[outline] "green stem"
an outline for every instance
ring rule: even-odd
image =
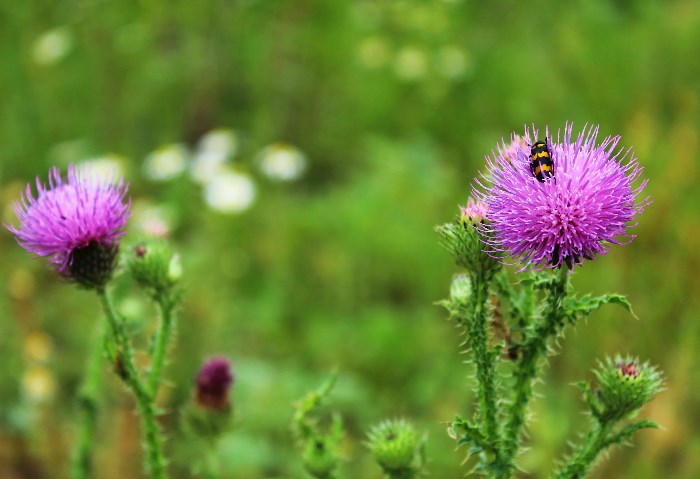
[[[477,378],[479,407],[482,424],[482,432],[491,448],[495,451],[499,438],[497,419],[495,380],[495,355],[489,348],[489,310],[487,305],[489,288],[489,281],[480,275],[472,275],[472,308],[470,316],[466,321],[469,345],[473,351]]]
[[[93,340],[82,384],[78,398],[82,412],[78,438],[72,461],[71,476],[75,479],[90,479],[93,475],[92,457],[94,442],[94,434],[98,413],[98,398],[101,385],[101,365],[105,338],[104,325],[100,321]]]
[[[157,396],[158,388],[161,380],[161,376],[167,350],[172,330],[174,304],[167,295],[163,297],[159,297],[157,301],[160,309],[160,322],[159,327],[156,333],[150,373],[148,379],[148,389],[154,400]]]
[[[593,464],[597,456],[607,445],[606,441],[611,427],[611,424],[600,424],[596,422],[593,429],[587,435],[583,443],[576,452],[569,460],[566,466],[560,472],[556,474],[555,479],[578,479],[583,478]]]
[[[116,345],[116,359],[118,363],[117,369],[121,378],[134,394],[141,419],[142,436],[145,450],[145,463],[148,476],[153,479],[166,479],[161,433],[156,420],[156,412],[153,398],[143,381],[135,365],[133,350],[121,323],[117,316],[108,293],[105,289],[98,289],[97,292],[109,323],[113,339]]]
[[[548,292],[545,313],[541,321],[535,325],[531,333],[527,335],[523,349],[523,354],[517,369],[514,374],[515,378],[514,397],[507,413],[507,421],[505,427],[502,457],[507,463],[497,478],[509,478],[515,466],[513,460],[518,451],[521,433],[525,420],[526,410],[533,393],[533,384],[536,378],[539,360],[547,355],[547,347],[549,339],[557,335],[564,326],[563,317],[563,302],[567,294],[568,278],[568,269],[562,267],[558,277]]]

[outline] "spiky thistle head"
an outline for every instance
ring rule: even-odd
[[[129,213],[130,201],[126,199],[128,186],[122,178],[107,177],[88,168],[69,165],[65,180],[56,167],[50,169],[48,186],[36,178],[36,198],[32,190],[31,183],[27,185],[21,200],[14,203],[14,210],[19,221],[19,226],[6,226],[25,250],[38,256],[47,257],[61,275],[88,288],[101,288],[111,279],[119,244]]]
[[[598,143],[598,127],[586,127],[574,138],[572,123],[565,125],[563,137],[558,131],[556,139],[545,129],[545,144],[553,165],[553,174],[539,177],[533,174],[530,147],[541,137],[537,128],[525,128],[524,136],[520,137],[514,134],[510,144],[503,143],[487,160],[486,170],[476,181],[471,194],[488,207],[488,220],[479,230],[492,255],[509,255],[525,269],[557,268],[565,264],[571,268],[608,251],[609,245],[628,242],[635,238],[627,230],[650,202],[649,197],[638,199],[647,182],[643,180],[635,187],[643,172],[631,149],[617,149],[621,137],[608,136]]]

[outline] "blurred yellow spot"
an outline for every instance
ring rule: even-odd
[[[34,331],[25,337],[24,346],[24,350],[27,357],[30,361],[44,362],[50,358],[53,348],[53,343],[51,337],[40,331]]]
[[[33,58],[36,63],[40,65],[52,65],[59,62],[71,51],[73,44],[73,37],[69,29],[65,27],[60,27],[45,32],[36,39],[33,46]]]
[[[22,379],[22,388],[25,395],[31,402],[41,402],[51,398],[55,391],[55,380],[53,375],[45,366],[31,366],[26,370]]]
[[[428,66],[428,62],[426,54],[423,50],[417,47],[403,47],[398,53],[395,59],[395,74],[401,79],[407,81],[416,81],[422,78],[427,74]]]
[[[388,62],[390,54],[390,49],[385,39],[377,36],[365,38],[359,45],[358,54],[360,61],[366,66],[370,68],[378,68],[385,65]]]
[[[34,295],[35,289],[35,282],[33,274],[25,268],[18,268],[11,272],[8,283],[8,290],[12,298],[19,300],[25,300],[30,298]]]

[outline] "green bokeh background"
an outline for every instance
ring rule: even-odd
[[[583,266],[572,281],[579,292],[626,294],[640,320],[611,305],[567,333],[561,353],[552,358],[534,405],[529,451],[522,457],[523,477],[544,477],[586,421],[574,382],[588,377],[597,358],[620,352],[648,358],[667,373],[667,389],[642,413],[664,425],[661,430],[638,433],[633,448],[619,449],[590,476],[596,478],[700,478],[699,300],[698,129],[700,122],[700,3],[691,0],[540,2],[272,0],[166,1],[73,0],[12,2],[0,1],[0,193],[3,223],[14,222],[11,206],[25,183],[50,167],[110,153],[121,157],[134,199],[165,207],[172,213],[171,241],[181,254],[188,284],[161,402],[173,477],[186,477],[199,446],[181,435],[176,411],[190,400],[192,377],[204,359],[216,353],[231,357],[235,370],[236,429],[219,444],[224,478],[304,478],[289,432],[292,402],[339,368],[339,383],[331,401],[344,416],[348,432],[342,478],[381,477],[361,443],[368,427],[386,417],[406,416],[427,434],[430,478],[462,478],[462,457],[445,433],[445,422],[471,405],[470,371],[457,354],[460,338],[433,302],[445,296],[456,268],[439,245],[432,225],[450,220],[469,195],[470,181],[496,143],[528,123],[559,129],[567,122],[600,124],[602,135],[621,134],[624,146],[633,146],[650,184],[646,191],[653,199],[634,230],[637,240]],[[95,296],[62,283],[41,261],[32,261],[7,231],[0,232],[0,355],[0,478],[65,478],[76,421],[75,399],[94,323],[100,320]],[[163,144],[182,143],[193,147],[207,130],[233,128],[241,142],[233,163],[255,180],[258,194],[251,210],[229,216],[208,208],[198,185],[186,175],[166,183],[151,182],[143,173],[143,158]],[[138,429],[130,398],[105,367],[108,377],[96,444],[99,478],[137,478],[141,471]],[[307,172],[299,181],[282,184],[268,180],[255,166],[262,147],[281,141],[294,145],[307,155]],[[132,313],[135,327],[148,332],[150,309],[123,277],[117,283],[121,307]],[[55,28],[68,43],[65,54],[48,65],[36,60],[37,39]],[[22,385],[37,365],[52,378],[55,390],[42,401],[31,401]],[[37,337],[53,345],[43,358],[36,358]]]

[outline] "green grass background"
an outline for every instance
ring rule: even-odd
[[[190,400],[192,379],[203,359],[225,353],[234,362],[236,427],[219,445],[225,478],[305,478],[290,438],[291,403],[338,368],[341,377],[331,402],[344,416],[348,432],[342,478],[381,477],[361,444],[368,427],[385,417],[406,416],[427,434],[430,478],[462,478],[462,457],[445,434],[445,422],[469,409],[474,392],[458,353],[459,336],[433,302],[445,296],[455,267],[439,245],[432,225],[451,220],[469,194],[470,182],[495,144],[526,124],[562,128],[565,122],[601,124],[601,135],[621,134],[624,146],[633,146],[648,179],[653,203],[639,219],[635,241],[583,266],[572,281],[579,292],[627,294],[640,320],[611,305],[567,333],[561,353],[552,358],[533,410],[529,451],[522,457],[523,477],[545,477],[570,440],[587,426],[574,382],[587,377],[597,358],[620,352],[648,358],[666,372],[667,388],[642,414],[663,424],[662,430],[638,433],[634,447],[619,449],[590,476],[594,478],[700,478],[699,244],[698,131],[700,112],[700,3],[689,0],[537,2],[275,0],[161,1],[70,0],[10,2],[0,1],[0,192],[3,223],[15,221],[10,206],[23,184],[55,164],[108,153],[123,155],[133,197],[167,207],[174,213],[171,241],[183,257],[187,287],[167,376],[171,382],[161,396],[173,477],[190,477],[188,466],[201,450],[181,435],[176,411]],[[95,295],[65,285],[39,261],[32,261],[7,231],[0,233],[0,478],[66,478],[71,441],[76,431],[76,393],[94,324],[101,319]],[[235,129],[242,143],[234,163],[251,173],[259,190],[254,206],[240,215],[224,215],[206,207],[199,187],[185,176],[167,183],[152,183],[142,173],[143,158],[162,144],[180,142],[191,145],[216,126]],[[137,478],[141,472],[138,430],[131,400],[105,367],[108,376],[96,445],[99,478]],[[277,140],[293,144],[308,156],[307,174],[297,182],[282,185],[265,179],[254,166],[260,148]],[[48,336],[53,346],[43,365],[56,381],[54,395],[41,402],[29,402],[21,387],[31,363],[27,342],[37,331]],[[38,36],[59,27],[73,42],[66,56],[53,65],[36,64],[32,52]],[[144,319],[150,312],[137,292],[119,279],[120,304]],[[456,49],[464,54],[459,76],[445,75],[444,57]],[[423,73],[414,79],[401,74],[401,56],[418,57]],[[64,154],[66,142],[80,145],[80,152]],[[150,323],[134,319],[135,326],[147,331]]]

